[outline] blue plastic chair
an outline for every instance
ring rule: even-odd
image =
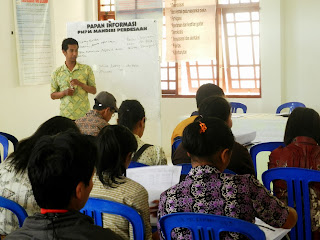
[[[266,171],[262,174],[262,180],[265,187],[270,191],[270,185],[271,181],[276,180],[282,180],[286,181],[287,185],[288,201],[288,206],[295,208],[297,212],[298,216],[298,220],[296,226],[291,230],[290,235],[291,240],[299,239],[310,240],[312,239],[311,226],[310,206],[309,185],[312,182],[320,182],[320,171],[300,168],[274,168]]]
[[[206,240],[213,239],[218,240],[221,232],[235,232],[240,233],[246,235],[249,239],[254,240],[265,240],[266,238],[264,232],[260,230],[258,226],[249,222],[235,218],[224,216],[220,216],[211,214],[199,213],[192,213],[174,213],[163,216],[160,220],[160,228],[166,240],[171,239],[171,232],[174,228],[178,227],[187,228],[192,232],[192,240]]]
[[[22,227],[24,221],[28,216],[28,215],[24,208],[17,203],[13,201],[0,196],[0,207],[3,208],[7,209],[11,211],[17,216],[20,228],[21,227]]]
[[[276,111],[276,114],[279,114],[280,113],[282,109],[287,108],[289,108],[289,113],[290,113],[297,107],[306,107],[303,103],[297,102],[287,102],[289,103],[285,103],[279,106]]]
[[[191,163],[185,163],[181,164],[177,164],[177,166],[182,166],[181,173],[181,175],[187,175],[191,169],[192,167]]]
[[[250,148],[250,153],[253,163],[255,171],[255,176],[257,176],[257,170],[256,157],[259,152],[268,151],[272,152],[272,151],[280,146],[285,146],[284,142],[265,142],[267,143],[262,143],[255,145]]]
[[[127,219],[131,223],[133,230],[134,240],[141,240],[145,239],[144,228],[144,223],[142,218],[140,214],[134,209],[124,204],[103,199],[93,198],[89,198],[84,208],[79,210],[88,216],[93,217],[95,224],[102,227],[103,226],[102,213],[114,214],[119,215]]]
[[[172,157],[174,153],[178,147],[181,143],[182,142],[182,138],[180,137],[176,137],[173,144],[172,145],[172,150],[171,155]]]
[[[131,161],[128,167],[129,168],[143,167],[150,166],[148,165],[137,162],[135,162]]]
[[[231,107],[231,111],[232,113],[236,113],[238,108],[240,108],[244,111],[242,112],[245,113],[247,112],[247,106],[244,104],[237,102],[230,102]]]
[[[0,132],[0,136],[1,135],[5,136],[13,145],[15,151],[16,149],[16,147],[18,143],[18,139],[12,135],[4,132]]]
[[[5,136],[1,135],[0,136],[0,144],[2,144],[3,148],[3,160],[5,160],[8,155],[9,143],[8,139]],[[2,159],[0,154],[0,161],[1,163],[1,159]]]

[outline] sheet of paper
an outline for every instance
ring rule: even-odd
[[[234,132],[235,141],[236,141],[241,144],[243,145],[251,142],[256,138],[256,131],[249,131],[251,132],[245,131],[234,131],[233,134]]]
[[[181,171],[182,166],[169,166],[149,166],[145,167],[131,168],[127,169],[126,174],[127,177],[141,184],[147,190],[149,197],[149,206],[154,206],[152,201],[160,199],[160,194],[172,186],[178,183],[180,179]],[[157,217],[150,217],[151,226],[155,226],[157,222]]]
[[[257,218],[255,218],[255,224],[265,233],[266,239],[267,240],[281,240],[289,231],[290,233],[290,229],[276,228],[273,227],[267,224],[261,220]]]
[[[181,166],[146,166],[148,167],[131,168],[127,169],[126,174],[127,177],[139,183],[147,189],[149,196],[149,202],[152,202],[154,200],[159,200],[161,193],[179,182],[180,177],[181,173]]]

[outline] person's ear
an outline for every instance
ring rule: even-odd
[[[65,57],[67,54],[68,53],[64,50],[62,50],[62,52],[64,55]]]
[[[85,188],[85,184],[83,182],[79,182],[76,188],[75,197],[78,199],[82,199],[83,193],[84,193],[83,191]]]
[[[188,157],[191,158],[191,156],[189,152],[187,152]]]
[[[125,160],[125,168],[127,169],[129,166],[131,162],[132,156],[132,152],[130,152],[126,155]]]
[[[232,153],[230,149],[225,149],[221,151],[220,156],[221,162],[225,167],[226,168],[229,164],[231,156],[231,152]]]
[[[139,121],[139,125],[142,129],[144,127],[145,123],[145,117],[144,117]]]

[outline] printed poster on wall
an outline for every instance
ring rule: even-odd
[[[166,31],[166,49],[167,47],[166,55],[166,60],[169,62],[180,61],[216,59],[216,44],[215,27],[216,5],[216,0],[166,0],[165,3]]]
[[[51,35],[49,4],[49,0],[13,0],[14,4],[15,28],[18,64],[20,84],[23,85],[32,85],[49,83],[53,65]]]

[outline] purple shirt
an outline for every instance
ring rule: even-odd
[[[270,225],[276,227],[281,227],[286,221],[288,214],[288,208],[279,200],[275,197],[257,180],[251,175],[235,175],[222,173],[214,167],[206,165],[192,168],[185,180],[167,190],[161,194],[158,212],[158,219],[167,214],[178,212],[188,212],[207,213],[232,217],[241,219],[249,222],[254,223],[256,216]],[[176,228],[172,233],[173,239],[192,239],[188,236],[189,230]],[[235,236],[235,234],[224,237],[227,239],[238,239],[239,236]]]

